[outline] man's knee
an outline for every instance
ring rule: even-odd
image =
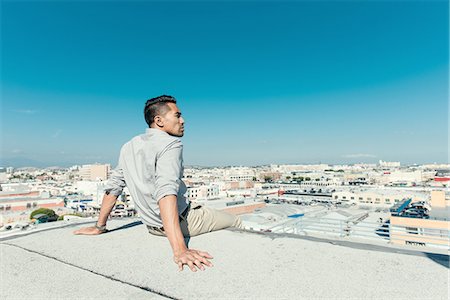
[[[241,229],[244,229],[244,227],[243,227],[241,218],[239,216],[235,216],[235,220],[232,226],[233,227]]]
[[[216,210],[215,217],[216,218],[215,222],[220,228],[217,229],[224,229],[230,227],[242,228],[242,223],[241,219],[237,216],[230,213],[224,211]]]

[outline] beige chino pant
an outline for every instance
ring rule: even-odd
[[[186,217],[180,216],[180,226],[184,237],[190,237],[213,231],[224,229],[230,227],[243,228],[241,221],[239,217],[229,213],[192,203],[188,210]],[[147,226],[149,233],[160,236],[166,236],[163,230]]]

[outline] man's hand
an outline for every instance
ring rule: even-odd
[[[170,242],[174,255],[174,261],[179,266],[179,270],[182,271],[184,265],[188,265],[192,272],[196,272],[197,268],[201,270],[205,270],[204,264],[205,265],[212,268],[212,263],[207,260],[213,258],[209,253],[201,251],[190,249],[187,248],[180,226],[177,205],[177,199],[175,195],[168,195],[159,200],[160,213],[164,229],[164,232]]]
[[[111,212],[114,206],[118,196],[116,195],[109,194],[105,194],[102,203],[98,220],[97,221],[97,225],[100,224],[106,226],[107,219]],[[84,227],[80,229],[73,232],[73,234],[78,235],[98,235],[107,232],[106,230],[101,230],[95,227],[96,226],[93,226],[89,227]]]
[[[182,271],[184,265],[188,265],[192,272],[196,272],[197,268],[203,271],[205,269],[204,265],[211,267],[214,265],[208,260],[213,258],[209,253],[192,249],[186,249],[185,251],[174,255],[174,259],[175,263],[177,263],[179,267],[179,271]]]
[[[73,234],[78,235],[97,235],[107,232],[97,229],[96,227],[92,226],[93,227],[84,227],[73,232]]]

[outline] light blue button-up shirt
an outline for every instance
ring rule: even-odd
[[[181,179],[183,175],[183,159],[182,154],[183,146],[180,138],[172,136],[162,130],[151,128],[147,128],[146,133],[135,137],[124,145],[121,149],[118,165],[112,172],[109,180],[104,191],[114,195],[120,195],[126,185],[135,203],[136,208],[144,224],[157,227],[162,227],[162,222],[158,203],[164,196],[171,195],[177,195],[178,211],[180,215],[187,207],[189,202],[185,196],[187,189],[184,183]]]

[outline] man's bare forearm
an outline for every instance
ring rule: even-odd
[[[101,226],[106,225],[107,220],[115,204],[118,197],[118,196],[110,194],[105,194],[103,198],[99,216],[97,223],[97,225]]]
[[[164,196],[159,202],[160,212],[165,234],[169,240],[174,256],[174,261],[178,266],[180,271],[182,271],[184,265],[188,265],[192,271],[196,272],[197,268],[204,271],[206,266],[212,267],[212,263],[208,260],[213,258],[209,253],[202,251],[187,248],[181,229],[180,225],[178,212],[177,199],[175,195]]]
[[[187,250],[183,235],[180,227],[178,211],[177,203],[177,199],[175,195],[169,195],[164,197],[159,201],[160,213],[165,233],[169,241],[175,256]]]

